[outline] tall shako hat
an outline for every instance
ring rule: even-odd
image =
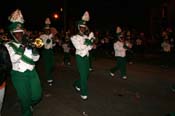
[[[44,29],[50,29],[50,27],[51,23],[50,18],[47,17],[45,20],[45,25]]]
[[[12,13],[8,18],[11,23],[9,26],[9,29],[11,33],[20,32],[24,32],[23,25],[24,21],[23,16],[21,12],[21,10],[17,9],[13,12]]]
[[[86,10],[82,17],[80,21],[78,21],[78,29],[81,27],[87,27],[86,23],[87,25],[87,23],[90,19],[89,12],[87,11]]]

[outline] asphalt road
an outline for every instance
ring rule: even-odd
[[[98,57],[93,61],[94,71],[90,73],[90,77],[88,81],[88,87],[89,95],[87,101],[82,101],[79,95],[75,91],[72,85],[74,81],[78,78],[78,73],[76,69],[75,59],[72,57],[72,66],[64,66],[61,61],[63,56],[56,56],[56,61],[54,83],[53,87],[48,87],[45,80],[42,67],[42,60],[38,63],[37,67],[40,77],[42,83],[43,91],[43,97],[40,103],[34,107],[34,116],[165,116],[170,112],[175,112],[175,94],[170,89],[171,84],[175,82],[175,68],[171,67],[167,69],[161,68],[160,65],[153,64],[147,59],[148,62],[144,62],[136,61],[132,64],[127,66],[127,73],[128,79],[124,80],[119,77],[119,73],[116,72],[116,76],[112,79],[109,75],[109,69],[114,66],[115,60],[109,57]],[[7,85],[5,98],[3,107],[2,112],[2,116],[20,116],[20,106],[14,89],[9,78]],[[144,59],[151,56],[144,56]],[[155,56],[152,60],[156,60]]]

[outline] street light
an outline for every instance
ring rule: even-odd
[[[60,15],[58,13],[54,13],[53,16],[53,18],[57,20],[58,19],[60,19]]]
[[[60,11],[63,12],[63,8],[60,8]]]

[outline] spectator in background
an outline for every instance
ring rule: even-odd
[[[171,52],[171,47],[170,43],[168,39],[166,39],[161,43],[162,51],[162,61],[163,65],[162,63],[162,68],[168,68],[170,58]]]

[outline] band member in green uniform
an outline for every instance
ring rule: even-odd
[[[88,97],[88,87],[87,82],[89,75],[89,52],[92,48],[92,46],[94,35],[92,32],[87,35],[85,34],[87,27],[86,22],[89,21],[89,13],[86,11],[82,17],[82,21],[81,19],[78,23],[78,28],[79,32],[71,37],[71,40],[76,50],[75,53],[77,66],[80,77],[80,79],[75,81],[74,84],[75,89],[78,91],[80,91],[80,97],[84,100],[86,100]]]
[[[40,37],[43,41],[44,42],[44,46],[42,50],[42,55],[44,63],[45,71],[48,85],[51,86],[53,85],[53,79],[54,63],[55,65],[54,58],[54,52],[53,47],[57,44],[53,41],[54,35],[55,34],[51,33],[51,29],[50,26],[51,22],[49,18],[46,18],[45,22],[44,33],[45,34],[40,35]]]
[[[9,53],[12,64],[11,79],[14,86],[16,90],[17,94],[17,95],[19,98],[20,103],[22,111],[22,116],[32,116],[33,112],[33,106],[37,104],[41,99],[42,95],[42,90],[38,74],[35,68],[35,62],[39,60],[40,55],[38,53],[35,48],[32,48],[29,46],[22,44],[23,37],[24,33],[23,26],[24,21],[23,18],[21,11],[22,10],[16,9],[18,10],[15,10],[9,18],[9,19],[11,23],[9,27],[10,32],[12,37],[12,41],[6,43],[5,45]]]
[[[114,42],[113,46],[115,54],[116,59],[116,63],[114,67],[110,69],[110,76],[114,77],[115,76],[115,72],[118,70],[119,70],[121,74],[121,78],[123,79],[127,79],[126,72],[127,61],[126,60],[126,51],[132,47],[132,44],[128,43],[130,42],[125,41],[125,38],[120,27],[118,27],[117,31],[116,35],[117,33],[117,40],[118,41]]]

